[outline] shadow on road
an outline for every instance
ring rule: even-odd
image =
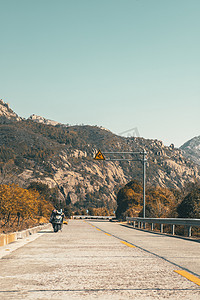
[[[200,290],[198,287],[196,288],[109,288],[85,289],[42,289],[28,290],[24,292],[28,293],[47,292],[95,292],[114,291],[189,291],[189,290],[193,291]],[[0,290],[0,293],[18,293],[23,292],[22,290]]]
[[[82,220],[94,222],[109,222],[109,220],[97,219],[91,219],[87,218],[89,219],[80,219]]]
[[[54,233],[54,231],[49,231],[45,230],[47,231],[43,230],[38,232],[39,233]]]

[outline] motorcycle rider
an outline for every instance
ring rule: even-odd
[[[61,230],[63,222],[64,216],[64,212],[63,214],[62,209],[58,210],[54,209],[51,214],[49,222],[53,224],[52,225],[54,229],[55,233],[56,232],[59,230]]]

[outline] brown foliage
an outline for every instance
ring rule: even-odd
[[[18,186],[13,184],[9,185],[2,184],[0,187],[0,226],[4,232],[7,227],[7,229],[13,227],[17,222],[17,226],[20,228],[22,223],[26,220],[39,220],[39,218],[43,217],[47,218],[50,214],[53,207],[50,203],[43,198],[37,191],[33,190],[29,190],[21,188]]]
[[[124,218],[127,216],[137,216],[139,211],[141,210],[142,200],[142,188],[140,184],[136,181],[132,181],[129,183],[118,192],[117,199],[117,205],[118,205],[116,213],[117,218]]]
[[[177,202],[176,197],[175,197],[173,192],[166,188],[159,187],[155,187],[147,190],[146,195],[146,201],[147,205],[146,206],[146,217],[153,217],[158,218],[163,217],[161,218],[172,217],[176,217],[176,210]],[[143,214],[143,212],[140,212],[141,217]]]
[[[146,217],[177,217],[176,209],[177,205],[177,200],[173,192],[166,188],[158,187],[153,187],[146,190]],[[141,185],[137,181],[133,181],[129,183],[118,192],[117,199],[117,204],[118,206],[116,214],[117,214],[117,218],[121,218],[123,219],[127,216],[132,217],[143,216],[143,190]]]

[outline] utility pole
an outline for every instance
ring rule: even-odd
[[[145,218],[145,212],[146,200],[146,196],[145,198],[146,194],[146,164],[147,160],[146,156],[147,154],[144,148],[143,151],[143,161],[142,159],[143,165],[143,218]]]
[[[141,161],[143,165],[143,218],[145,218],[145,214],[146,198],[145,200],[146,192],[146,169],[147,157],[147,153],[144,148],[142,152],[103,152],[100,150],[97,152],[94,158],[95,160],[114,161]],[[105,157],[108,156],[108,158]],[[142,155],[142,159],[141,157]]]

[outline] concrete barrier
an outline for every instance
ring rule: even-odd
[[[6,244],[8,244],[16,241],[17,239],[17,234],[15,233],[8,233],[10,234],[6,234]]]
[[[37,227],[30,228],[22,231],[6,234],[0,234],[0,246],[4,246],[10,243],[17,241],[19,239],[23,239],[42,230],[49,229],[51,229],[51,225],[49,222],[48,224],[36,226]]]
[[[5,245],[16,241],[17,239],[17,234],[15,233],[11,233],[7,234],[1,234],[0,237],[0,246],[5,246]]]
[[[5,246],[6,244],[6,235],[4,234],[0,234],[0,246]]]

